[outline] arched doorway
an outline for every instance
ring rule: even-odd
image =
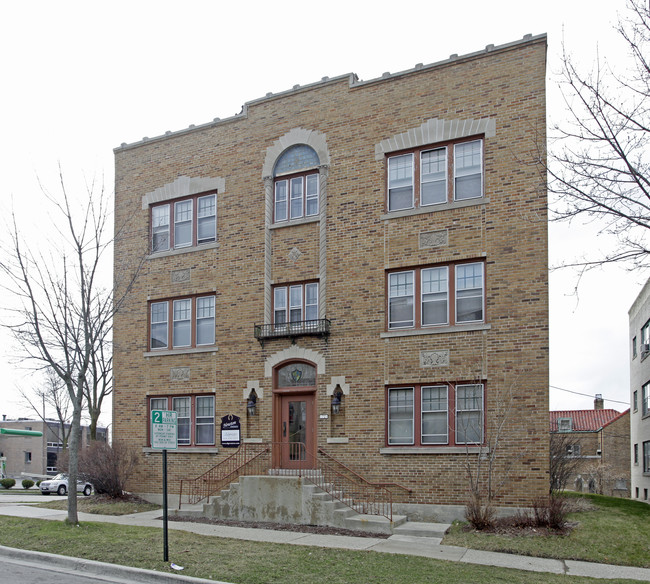
[[[274,466],[281,468],[309,468],[315,456],[315,448],[317,443],[316,404],[316,366],[312,363],[300,361],[279,364],[274,370],[273,381],[274,407],[273,441],[281,445],[274,457]]]

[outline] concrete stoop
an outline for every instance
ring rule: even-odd
[[[288,474],[278,474],[273,476],[243,476],[204,505],[202,511],[195,506],[176,513],[181,516],[195,516],[199,515],[226,520],[312,525],[324,525],[369,533],[441,539],[450,524],[415,522],[411,521],[404,515],[393,515],[392,523],[388,518],[382,516],[362,514],[344,504],[325,491],[301,477]]]

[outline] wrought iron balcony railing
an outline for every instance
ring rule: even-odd
[[[313,319],[315,320],[298,321],[283,323],[259,324],[254,325],[254,337],[261,342],[269,339],[287,337],[294,338],[300,336],[320,336],[325,337],[330,334],[330,327],[331,323],[329,319]]]

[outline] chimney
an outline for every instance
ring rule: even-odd
[[[595,395],[594,404],[594,410],[603,410],[604,406],[604,401],[602,397],[602,394],[597,394]]]

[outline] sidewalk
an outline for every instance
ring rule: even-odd
[[[442,560],[531,571],[609,579],[631,579],[650,582],[650,569],[600,564],[578,561],[539,558],[441,545],[439,539],[394,535],[387,539],[313,534],[186,522],[170,521],[167,526],[171,530],[181,530],[208,536],[284,544],[372,551],[376,552],[419,556]],[[28,504],[43,501],[28,495],[3,495],[0,499],[0,515],[63,521],[67,515],[66,511],[38,508]],[[106,522],[132,526],[162,527],[161,510],[122,516],[107,516],[79,513],[79,521]]]

